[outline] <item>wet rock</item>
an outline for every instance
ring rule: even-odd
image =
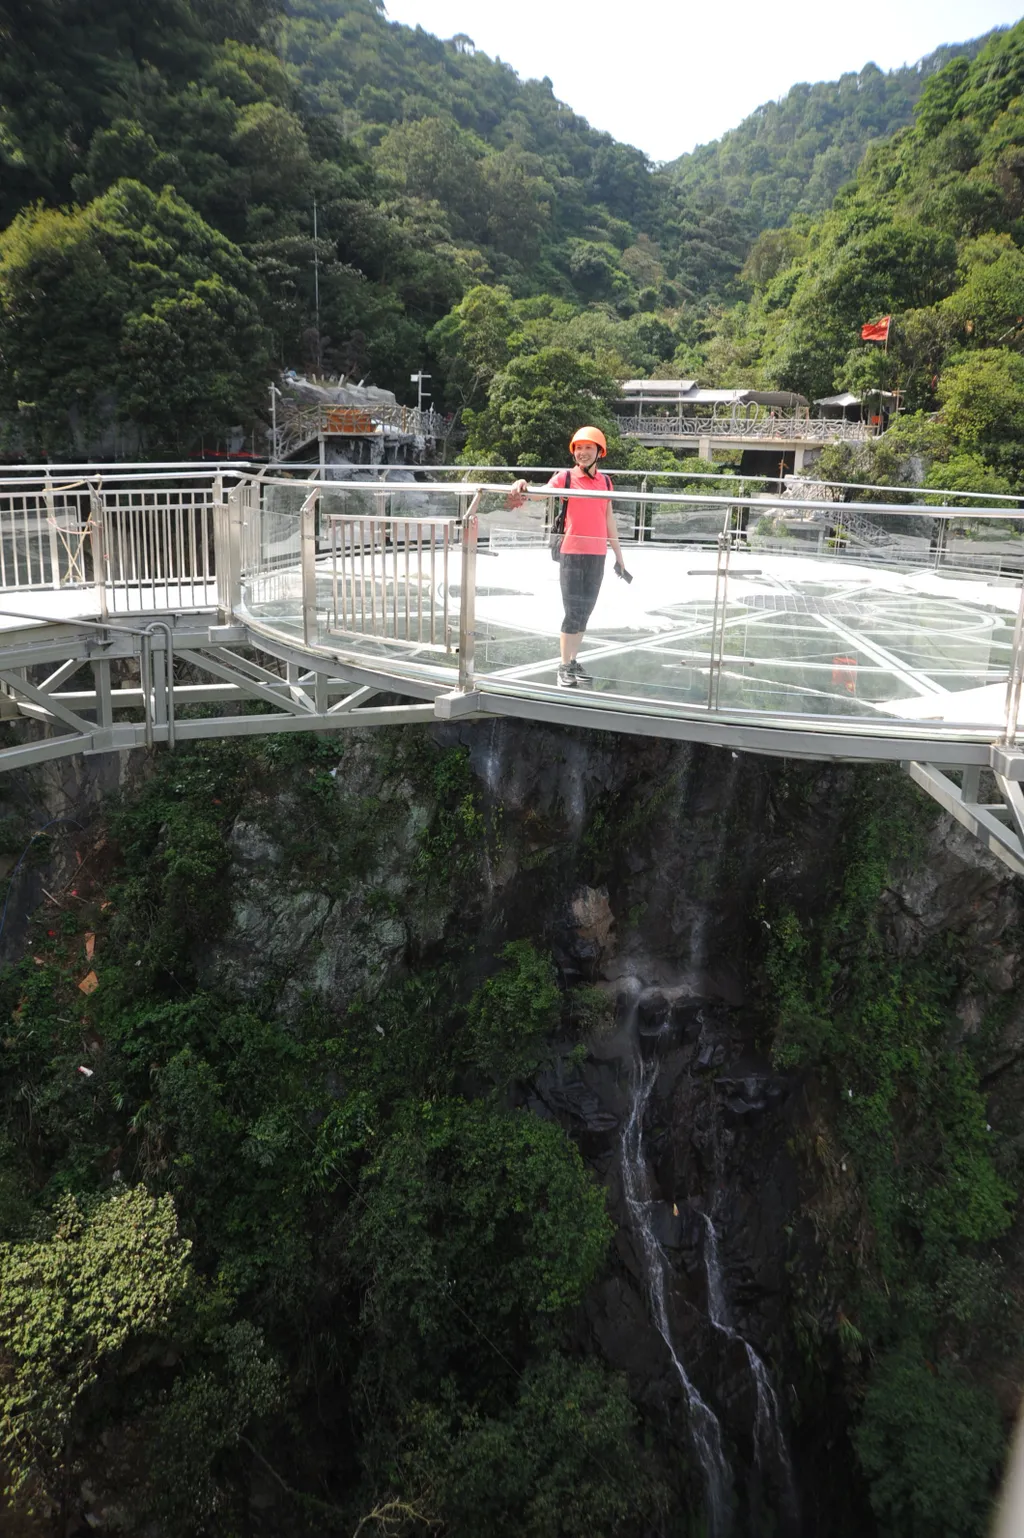
[[[726,1046],[724,1042],[713,1040],[705,1040],[699,1047],[694,1060],[694,1067],[699,1070],[706,1071],[720,1066],[724,1063],[726,1056]]]
[[[613,1131],[618,1125],[618,1117],[603,1108],[598,1096],[580,1082],[559,1087],[552,1086],[544,1091],[543,1097],[554,1110],[567,1115],[581,1123],[588,1130],[594,1132]]]
[[[706,1017],[703,1005],[688,998],[679,998],[672,1007],[672,1020],[680,1039],[685,1042],[695,1041],[701,1034],[704,1028]]]
[[[970,934],[972,945],[972,960],[993,989],[1004,992],[1013,986],[1016,957],[1013,946],[1001,951],[996,944],[1015,929],[1020,920],[1021,898],[1019,884],[1007,879],[1006,868],[957,822],[943,816],[929,834],[925,855],[897,876],[886,897],[894,939],[900,954],[917,955],[932,936],[941,933]]]
[[[676,1203],[667,1201],[656,1201],[651,1204],[650,1212],[652,1229],[657,1240],[665,1249],[677,1249],[684,1243],[685,1220],[680,1209]]]
[[[237,818],[229,836],[229,843],[237,860],[246,865],[278,865],[282,858],[283,852],[280,847],[259,824]]]
[[[636,1003],[638,1033],[643,1036],[656,1037],[664,1034],[670,1024],[670,1005],[662,989],[652,987],[644,990],[639,996]]]
[[[599,952],[608,948],[615,922],[606,887],[582,887],[571,902],[571,912],[576,931],[581,941],[594,944]]]
[[[714,1081],[715,1087],[721,1094],[722,1106],[727,1119],[734,1122],[757,1118],[780,1105],[785,1098],[789,1087],[788,1082],[768,1069],[763,1071],[753,1070],[717,1076]]]

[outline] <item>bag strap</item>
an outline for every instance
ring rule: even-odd
[[[567,496],[560,503],[554,519],[552,527],[555,534],[564,533],[567,513],[568,500]],[[564,470],[561,489],[568,490],[571,484],[571,470]]]

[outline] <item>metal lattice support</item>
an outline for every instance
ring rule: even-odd
[[[982,769],[977,765],[963,766],[959,785],[951,776],[956,771],[930,763],[910,762],[905,765],[910,777],[1016,875],[1024,876],[1024,796],[1020,782],[1024,777],[1024,754],[996,746],[991,753],[991,775],[1002,800],[981,801]]]
[[[85,622],[8,633],[0,657],[0,718],[31,720],[54,734],[0,749],[0,771],[79,753],[89,754],[200,739],[423,722],[434,719],[433,703],[371,705],[381,690],[362,683],[328,661],[313,667],[278,661],[280,672],[254,659],[245,627],[201,624],[193,617],[179,624],[163,619],[138,628]],[[195,718],[183,713],[192,705],[219,705],[225,713]],[[256,701],[266,708],[262,714],[241,714],[237,707]],[[138,673],[138,680],[112,685],[111,673]],[[68,689],[78,674],[88,671],[88,686]],[[30,682],[29,673],[49,669],[45,677]],[[142,711],[142,721],[125,719],[125,714]],[[192,682],[177,675],[187,669]]]

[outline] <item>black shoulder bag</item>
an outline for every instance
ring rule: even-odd
[[[552,560],[556,562],[560,560],[562,542],[564,537],[568,500],[567,496],[561,500],[554,515],[549,538],[549,545]],[[562,489],[568,489],[570,484],[571,472],[566,470]]]

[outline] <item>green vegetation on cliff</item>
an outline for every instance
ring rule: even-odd
[[[813,1197],[806,1210],[821,1245],[822,1265],[794,1261],[798,1302],[795,1322],[813,1382],[832,1353],[840,1355],[856,1423],[853,1437],[881,1534],[902,1538],[981,1538],[988,1528],[988,1498],[1001,1465],[1005,1440],[998,1406],[987,1380],[993,1352],[1021,1326],[999,1242],[1011,1230],[1020,1162],[989,1125],[979,1081],[987,1036],[967,1037],[956,1008],[973,982],[956,937],[940,931],[922,947],[894,944],[890,922],[898,870],[924,859],[928,816],[909,783],[884,772],[881,787],[862,778],[847,809],[848,819],[810,910],[798,911],[782,902],[764,920],[774,1017],[771,1047],[777,1062],[809,1071],[812,1105],[803,1147]]]
[[[232,912],[231,829],[239,817],[282,841],[277,877],[284,891],[356,893],[367,922],[391,923],[371,883],[412,803],[417,808],[401,887],[418,886],[418,854],[443,843],[449,880],[429,901],[460,901],[480,839],[463,751],[440,752],[416,733],[394,735],[370,752],[378,791],[393,783],[399,796],[368,801],[327,771],[351,772],[360,760],[336,739],[231,742],[164,757],[110,824],[120,850],[102,882],[83,876],[56,927],[34,933],[30,954],[0,980],[4,1021],[0,1136],[0,1467],[11,1496],[38,1516],[72,1510],[87,1476],[93,1505],[165,1535],[237,1532],[247,1519],[248,1492],[271,1482],[276,1533],[352,1533],[362,1518],[382,1531],[567,1535],[642,1533],[659,1500],[623,1381],[581,1353],[573,1321],[584,1293],[604,1265],[611,1231],[602,1194],[561,1127],[513,1104],[508,1080],[547,1052],[561,1005],[550,962],[525,941],[512,946],[474,993],[446,954],[412,957],[406,982],[331,1005],[310,995],[285,1014],[277,985],[253,997],[201,982],[197,969]],[[288,839],[281,807],[301,826],[317,826],[316,846]],[[100,1435],[111,1452],[98,1467],[90,1451]],[[84,994],[77,984],[90,970],[98,985]]]

